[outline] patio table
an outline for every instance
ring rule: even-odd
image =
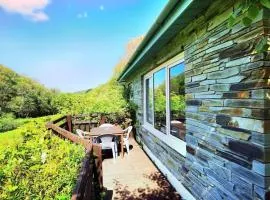
[[[120,136],[121,144],[121,149],[122,159],[124,156],[124,133],[123,129],[119,126],[114,126],[110,127],[102,127],[92,128],[90,131],[89,135],[92,137],[96,137],[107,134],[111,134],[116,136]]]

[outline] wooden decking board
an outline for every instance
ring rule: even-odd
[[[113,158],[107,158],[103,160],[103,168],[104,186],[107,190],[105,199],[126,200],[165,200],[167,199],[172,200],[181,199],[179,195],[175,192],[174,188],[170,185],[166,179],[158,170],[140,147],[135,141],[136,140],[131,139],[132,148],[129,155],[125,154],[124,158],[122,158],[119,155],[114,163]]]

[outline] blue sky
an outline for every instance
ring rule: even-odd
[[[124,53],[126,43],[133,38],[145,34],[148,30],[168,1],[166,0],[60,0],[0,0],[0,63],[14,70],[19,73],[26,75],[37,80],[46,86],[52,88],[57,88],[66,92],[70,92],[92,88],[107,81],[111,77],[113,68]]]

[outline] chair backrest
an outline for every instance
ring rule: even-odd
[[[81,129],[76,129],[76,133],[77,133],[79,137],[84,138],[84,131],[80,130]]]
[[[106,134],[104,135],[98,136],[96,139],[97,142],[100,143],[108,143],[113,142],[114,138],[115,138],[115,136],[110,134]]]
[[[114,125],[113,124],[105,123],[99,126],[100,127],[113,127]]]
[[[127,133],[126,135],[126,139],[129,139],[130,134],[133,128],[133,126],[130,126],[123,131]]]

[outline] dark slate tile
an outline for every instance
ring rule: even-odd
[[[255,81],[251,82],[241,83],[232,84],[230,88],[231,91],[236,91],[247,90],[261,88],[268,88],[269,86],[266,80],[261,80],[259,81]]]
[[[251,52],[254,48],[255,44],[249,41],[247,41],[235,45],[228,49],[226,49],[220,53],[220,59],[228,58],[234,59],[246,55]]]
[[[200,83],[198,82],[196,83],[193,82],[185,84],[186,89],[187,88],[191,88],[200,86]]]
[[[217,155],[228,160],[229,161],[231,161],[238,164],[242,166],[250,169],[251,167],[251,162],[248,161],[243,159],[238,156],[232,154],[232,153],[222,150],[218,149],[217,151]]]
[[[231,121],[232,120],[230,116],[221,114],[217,114],[219,115],[216,115],[216,123],[222,126],[228,126],[228,125]]]
[[[242,91],[238,92],[231,92],[223,93],[223,98],[230,99],[240,99],[238,98],[243,99],[250,98],[251,94],[251,92],[249,91]]]
[[[200,100],[187,100],[186,103],[188,106],[198,106],[202,105],[202,101]]]
[[[192,147],[190,146],[186,146],[186,151],[191,154],[194,155],[196,154],[196,150]]]
[[[237,140],[230,140],[228,144],[229,149],[239,154],[241,154],[247,157],[249,161],[251,161],[255,159],[263,159],[264,154],[263,149],[262,149],[255,145],[254,144],[241,141]]]

